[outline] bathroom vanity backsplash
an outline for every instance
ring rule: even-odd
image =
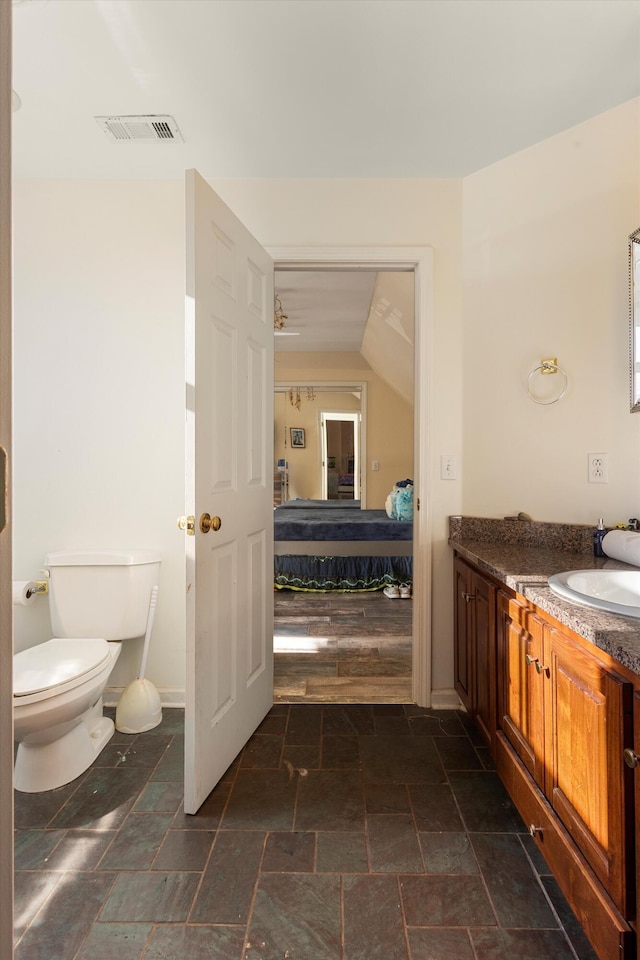
[[[579,553],[592,550],[594,525],[551,523],[525,520],[488,518],[461,516],[449,516],[449,541],[478,541],[490,543],[499,543],[529,547],[541,547]]]

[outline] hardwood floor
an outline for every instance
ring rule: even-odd
[[[381,592],[350,594],[315,594],[279,589],[274,598],[274,698],[276,702],[355,703],[412,703],[412,599],[388,599]]]

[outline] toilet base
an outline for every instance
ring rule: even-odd
[[[48,791],[65,785],[78,777],[87,770],[112,737],[115,729],[114,723],[110,718],[102,716],[102,697],[95,705],[78,718],[78,723],[56,740],[46,743],[19,742],[16,755],[14,771],[14,785],[16,790],[28,793]]]

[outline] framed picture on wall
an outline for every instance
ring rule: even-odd
[[[290,428],[291,444],[291,448],[305,448],[305,432],[304,428]]]

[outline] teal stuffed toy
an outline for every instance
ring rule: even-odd
[[[413,484],[412,480],[404,480],[398,481],[386,499],[385,506],[387,515],[392,519],[404,521],[413,521]]]

